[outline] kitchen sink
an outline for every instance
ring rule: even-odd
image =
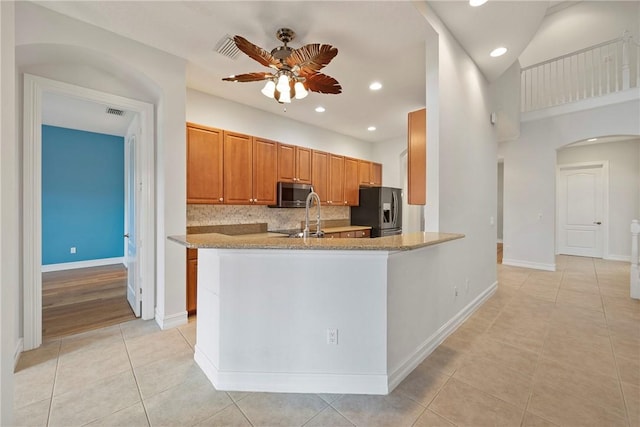
[[[309,233],[309,237],[314,238],[323,238],[324,236],[324,232],[322,231],[317,232],[319,233],[313,232],[314,233]],[[290,238],[303,238],[304,236],[303,230],[299,232],[296,232],[289,235]]]

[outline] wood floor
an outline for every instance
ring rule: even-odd
[[[43,294],[42,299],[43,309],[42,313],[44,338],[54,338],[100,328],[134,319],[135,317],[126,299],[126,290],[127,270],[122,264],[43,273],[42,284]]]
[[[503,254],[503,243],[497,243],[497,262],[498,264],[502,264]]]

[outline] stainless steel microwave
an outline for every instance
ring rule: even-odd
[[[305,207],[306,199],[308,195],[312,190],[312,185],[307,184],[284,182],[277,182],[277,201],[276,205],[270,205],[270,207],[286,208],[301,207]]]

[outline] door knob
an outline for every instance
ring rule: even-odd
[[[593,224],[600,225],[603,223],[599,221],[596,222],[593,222]]]
[[[128,238],[129,238],[129,234],[127,232],[126,235],[125,233],[123,237]]]

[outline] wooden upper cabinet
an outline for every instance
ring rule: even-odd
[[[353,158],[345,157],[344,160],[344,196],[347,206],[357,206],[359,203],[359,185],[358,164],[358,160]]]
[[[253,203],[263,205],[275,204],[277,196],[276,193],[277,173],[278,157],[278,143],[260,138],[253,138]]]
[[[382,184],[382,165],[378,163],[373,163],[372,161],[371,165],[370,174],[371,184],[374,186],[381,186]]]
[[[363,160],[358,160],[359,180],[359,185],[364,186],[382,186],[382,166],[381,164]]]
[[[408,114],[408,120],[408,204],[417,205],[426,205],[426,138],[426,109],[422,109]]]
[[[296,159],[295,146],[279,143],[277,148],[278,152],[277,180],[281,182],[296,182]]]
[[[371,162],[363,160],[358,160],[359,184],[365,186],[369,186],[371,181],[370,176]]]
[[[223,203],[223,130],[187,123],[187,203],[200,204],[216,204]]]
[[[311,149],[286,144],[278,143],[278,166],[277,181],[302,183],[311,184],[312,180],[311,169],[312,171],[312,160]]]
[[[345,172],[345,157],[333,154],[329,154],[329,180],[328,199],[327,203],[330,205],[334,205],[338,206],[347,204],[344,194]]]
[[[301,183],[310,184],[312,183],[312,150],[308,148],[302,147],[296,147],[296,168],[297,182]]]
[[[329,192],[329,153],[313,150],[312,151],[312,184],[315,192],[319,195],[321,203],[326,204],[328,200]]]
[[[253,148],[253,139],[251,136],[224,131],[224,148],[223,152],[224,162],[224,204],[251,204],[253,200],[252,186]]]

